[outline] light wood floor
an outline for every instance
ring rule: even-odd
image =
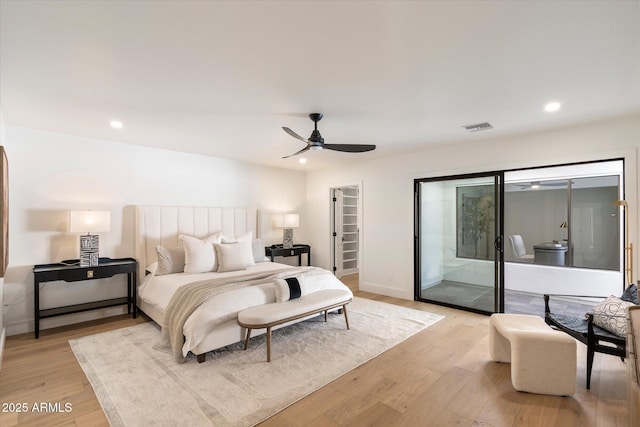
[[[445,315],[444,319],[374,359],[334,381],[264,422],[261,426],[438,426],[627,426],[626,366],[619,358],[597,354],[594,365],[591,391],[585,390],[585,348],[578,342],[578,388],[574,397],[555,397],[516,392],[511,386],[509,365],[490,362],[488,356],[488,317],[439,306],[387,297],[358,291],[358,275],[342,278],[359,297],[368,298]],[[147,321],[143,316],[135,320],[127,316],[118,317],[42,331],[40,340],[34,340],[32,334],[8,337],[0,377],[0,401],[3,405],[11,403],[26,403],[28,407],[40,402],[70,404],[73,411],[66,413],[9,413],[0,411],[0,426],[52,425],[104,426],[108,424],[93,391],[67,343],[69,339],[124,327]]]

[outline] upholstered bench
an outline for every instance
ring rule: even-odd
[[[491,359],[498,362],[511,363],[511,379],[515,390],[541,394],[566,396],[575,394],[576,380],[576,341],[564,333],[551,329],[541,317],[532,315],[508,314],[493,314],[490,318],[489,342]]]
[[[267,348],[267,362],[270,362],[271,354],[271,331],[272,327],[290,322],[323,312],[327,322],[327,314],[330,309],[341,308],[343,312],[347,330],[349,326],[346,307],[352,300],[352,294],[349,290],[331,289],[310,293],[299,298],[281,302],[252,307],[241,311],[238,316],[238,324],[247,329],[245,341],[245,350],[247,349],[252,330],[266,328]]]

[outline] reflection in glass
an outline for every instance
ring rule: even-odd
[[[614,203],[618,198],[618,176],[613,176],[600,177],[576,178],[572,187],[571,196],[571,207],[570,230],[572,249],[572,266],[576,267],[619,270],[619,239],[618,234],[619,226],[618,209]]]
[[[520,235],[525,243],[526,252],[534,254],[533,260],[515,256],[514,251],[509,248],[505,251],[505,259],[509,262],[533,262],[537,264],[558,265],[619,271],[619,220],[614,202],[618,199],[619,189],[619,176],[600,176],[543,181],[513,182],[505,184],[505,236]]]

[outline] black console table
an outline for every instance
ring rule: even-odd
[[[137,261],[132,258],[113,259],[109,258],[100,258],[98,266],[86,267],[80,267],[78,260],[71,260],[60,263],[37,265],[33,267],[34,279],[34,302],[35,338],[39,339],[40,319],[126,304],[129,314],[133,314],[133,318],[137,317],[136,301]],[[108,278],[118,274],[127,274],[127,297],[123,297],[40,310],[40,282],[60,281],[72,282]]]
[[[291,248],[283,248],[282,244],[278,245],[274,245],[265,247],[266,256],[270,257],[270,259],[273,263],[275,256],[281,256],[285,257],[294,256],[298,256],[298,265],[302,266],[302,254],[307,254],[307,265],[310,266],[311,264],[311,250],[310,245],[302,244],[296,244]]]

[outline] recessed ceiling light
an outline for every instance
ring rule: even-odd
[[[307,163],[307,159],[305,158],[300,158],[299,161],[299,163],[303,164]]]
[[[558,102],[549,102],[544,106],[544,110],[547,112],[555,112],[559,110],[561,106],[562,105]]]
[[[121,121],[115,120],[113,120],[110,122],[110,126],[116,129],[120,129],[123,128],[123,124]]]

